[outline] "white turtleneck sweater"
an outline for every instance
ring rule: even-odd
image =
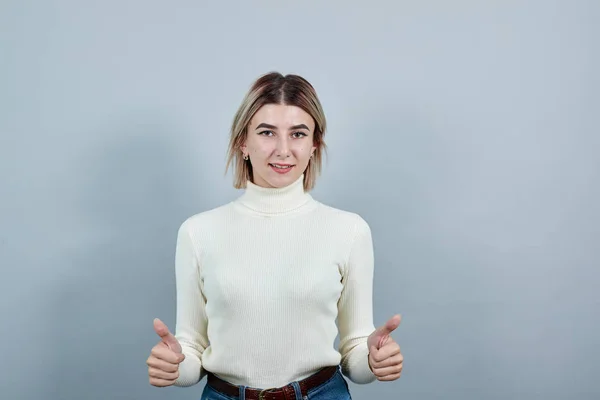
[[[324,205],[303,190],[303,175],[295,183],[283,188],[263,188],[249,182],[244,193],[231,203],[190,217],[181,226],[178,233],[175,257],[177,304],[175,335],[182,347],[185,359],[180,365],[176,386],[190,386],[196,383],[209,371],[234,384],[258,388],[279,387],[311,375],[323,367],[341,364],[343,374],[356,384],[364,384],[376,380],[368,364],[367,338],[374,331],[372,307],[372,291],[374,264],[372,240],[369,226],[359,215]],[[339,350],[333,346],[339,329]]]

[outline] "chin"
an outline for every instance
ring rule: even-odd
[[[263,176],[263,180],[270,186],[275,188],[279,188],[287,186],[291,184],[300,178],[301,174],[293,173],[297,171],[290,171],[289,173],[281,175],[270,170],[266,177]]]
[[[281,177],[275,177],[271,179],[270,180],[271,185],[275,187],[284,187],[289,185],[296,181],[299,177],[300,176],[283,176]]]

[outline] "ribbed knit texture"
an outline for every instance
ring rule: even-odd
[[[180,365],[176,386],[189,386],[195,384],[209,371],[234,384],[258,388],[274,388],[307,377],[323,367],[341,364],[343,374],[357,384],[371,383],[375,378],[368,365],[367,337],[374,331],[372,308],[372,291],[374,264],[371,232],[367,223],[357,214],[332,208],[315,200],[303,190],[303,176],[285,188],[263,188],[249,182],[245,192],[232,203],[189,217],[179,228],[176,250],[177,313],[175,335],[181,344],[186,358]],[[333,345],[339,328],[340,338],[339,350]]]

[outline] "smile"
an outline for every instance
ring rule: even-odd
[[[283,164],[269,164],[270,167],[276,172],[282,174],[289,172],[294,166],[295,165]]]

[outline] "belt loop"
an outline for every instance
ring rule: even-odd
[[[295,381],[291,383],[291,384],[294,390],[295,395],[295,399],[293,400],[303,400],[301,389],[298,382],[296,381]]]
[[[242,385],[240,385],[239,388],[239,400],[245,400],[245,394],[246,386]]]

